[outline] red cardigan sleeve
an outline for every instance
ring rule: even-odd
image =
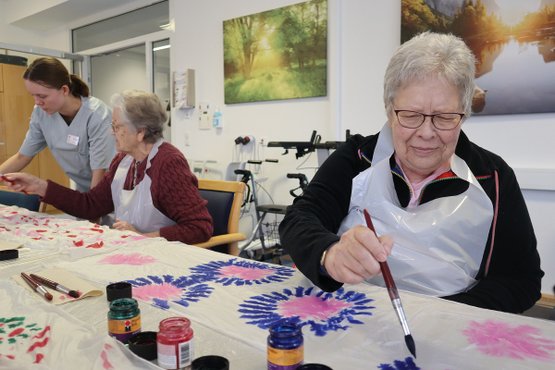
[[[212,219],[206,207],[207,201],[201,197],[198,188],[198,180],[192,172],[183,154],[176,148],[168,144],[163,144],[160,148],[158,154],[153,158],[151,167],[146,171],[152,181],[151,189],[154,206],[169,218],[176,222],[176,225],[160,228],[160,235],[168,240],[175,240],[190,244],[203,242],[209,239],[213,233]]]
[[[115,172],[119,164],[125,155],[119,152],[112,161],[108,170],[100,182],[92,189],[87,192],[83,193],[73,190],[49,180],[45,195],[43,201],[69,214],[80,218],[92,220],[110,213],[114,211],[114,205],[112,200],[111,185]]]

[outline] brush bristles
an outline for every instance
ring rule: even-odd
[[[74,290],[70,290],[68,293],[68,295],[74,298],[78,298],[80,297],[80,293],[79,292]]]
[[[46,293],[45,293],[44,297],[49,301],[51,301],[53,298],[52,294],[48,292]]]
[[[410,334],[405,336],[405,340],[407,347],[411,353],[414,357],[416,360],[416,356],[415,343],[411,335]]]

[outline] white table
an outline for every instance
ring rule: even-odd
[[[401,296],[416,345],[417,359],[412,358],[405,345],[403,334],[385,289],[365,284],[346,286],[334,293],[325,293],[316,288],[297,270],[250,261],[161,239],[146,239],[112,230],[99,228],[85,221],[57,222],[50,217],[11,207],[0,207],[0,239],[23,242],[32,251],[15,262],[0,264],[0,295],[8,291],[10,305],[0,304],[0,318],[19,315],[5,308],[23,302],[27,317],[43,325],[57,315],[84,329],[84,334],[55,329],[61,324],[52,321],[52,342],[41,363],[48,369],[74,369],[72,358],[89,358],[90,369],[103,369],[102,357],[115,346],[107,334],[107,303],[105,295],[54,306],[14,282],[10,277],[22,271],[37,272],[49,267],[64,269],[90,282],[102,290],[110,282],[129,281],[134,285],[133,294],[140,304],[143,330],[156,330],[160,320],[170,316],[184,316],[191,319],[195,333],[195,356],[214,354],[227,357],[235,370],[265,369],[267,327],[278,318],[291,318],[302,324],[305,342],[305,362],[322,362],[335,370],[368,369],[529,369],[549,369],[555,361],[555,322],[482,309],[405,292]],[[154,368],[122,350],[108,353],[114,363],[131,364],[129,368]],[[97,340],[88,350],[78,346],[71,351],[57,346],[57,336],[61,339],[73,338],[75,343]],[[0,368],[13,368],[5,357],[8,346],[0,344]],[[51,253],[37,257],[37,251]],[[53,315],[43,316],[49,310]]]

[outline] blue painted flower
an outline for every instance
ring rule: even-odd
[[[252,261],[240,260],[235,258],[225,261],[214,261],[191,268],[191,271],[201,276],[206,280],[212,280],[225,286],[232,285],[241,286],[245,285],[264,284],[276,282],[283,282],[292,276],[294,271],[292,268],[275,265],[269,265]]]
[[[399,360],[395,360],[393,365],[387,364],[380,364],[377,369],[384,370],[420,370],[420,368],[416,365],[411,357],[407,357],[404,361]]]
[[[208,298],[212,292],[214,288],[207,285],[201,278],[193,276],[181,276],[176,278],[171,275],[156,276],[151,275],[139,278],[133,280],[126,280],[133,285],[133,297],[139,299],[150,302],[154,305],[163,309],[168,309],[170,301],[186,307],[193,302],[197,302],[203,298]]]
[[[346,291],[342,288],[332,293],[328,293],[313,287],[305,288],[300,286],[293,289],[284,289],[280,292],[273,292],[252,297],[240,305],[241,318],[246,319],[248,324],[255,325],[263,329],[267,329],[278,320],[287,319],[302,326],[308,326],[317,336],[324,336],[328,331],[346,330],[353,324],[363,324],[356,316],[372,315],[370,310],[376,308],[368,304],[374,300],[369,298],[365,294],[352,291]]]

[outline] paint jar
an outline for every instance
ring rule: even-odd
[[[294,370],[303,363],[304,357],[303,335],[300,326],[293,322],[289,321],[280,321],[272,326],[267,340],[267,356],[268,370]]]
[[[207,356],[202,356],[195,359],[192,363],[192,370],[229,370],[229,361],[225,357],[214,355],[205,355]]]
[[[298,367],[296,370],[333,370],[333,369],[326,365],[315,363],[307,363]]]
[[[110,336],[114,337],[125,344],[131,336],[141,331],[141,321],[140,310],[137,301],[132,298],[120,298],[113,300],[110,304],[110,309],[108,313],[108,332]]]
[[[159,324],[159,331],[157,335],[157,357],[158,365],[165,369],[191,369],[192,358],[194,354],[193,341],[193,332],[190,321],[184,317],[172,317],[162,320]]]
[[[123,298],[132,298],[132,285],[127,282],[115,282],[117,283],[112,283],[106,286],[106,296],[109,303],[116,299]]]

